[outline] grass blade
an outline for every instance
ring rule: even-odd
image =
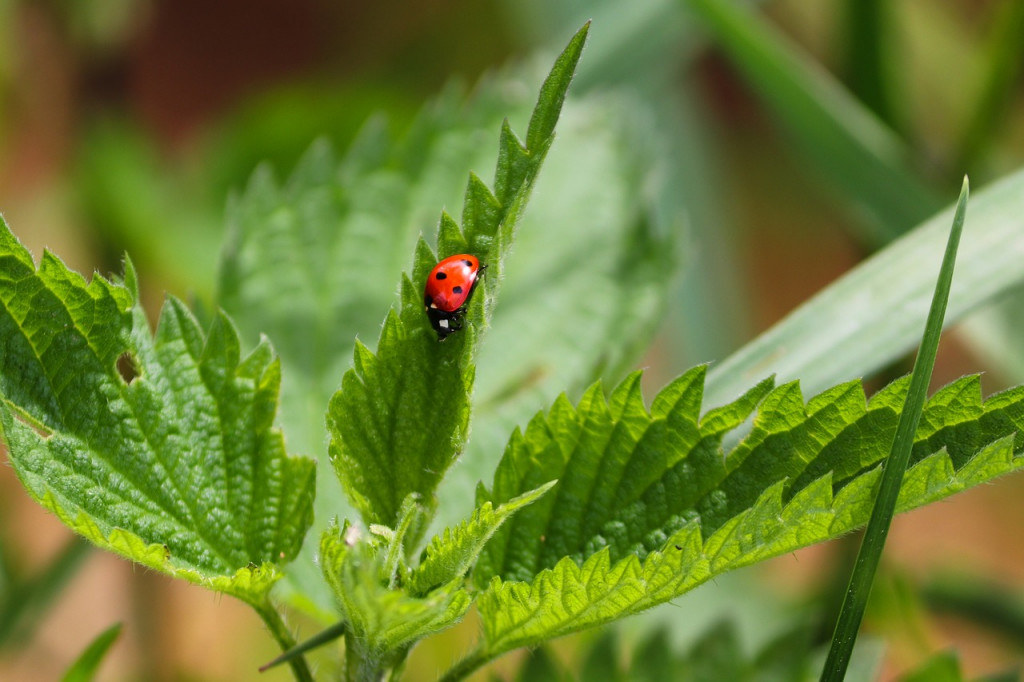
[[[876,500],[843,604],[821,678],[822,682],[840,682],[844,678],[876,571],[895,510],[902,481],[909,459],[921,413],[926,399],[949,295],[956,256],[965,217],[969,186],[965,177],[921,344],[912,375],[910,388],[899,420],[891,454],[885,464]]]
[[[799,378],[802,389],[809,395],[851,378],[869,374],[912,351],[918,343],[934,287],[933,275],[922,264],[939,262],[956,207],[951,206],[855,268],[797,308],[782,321],[709,370],[705,403],[719,406],[734,399],[762,377],[774,374],[779,384]],[[960,319],[1024,283],[1024,270],[1020,266],[1020,255],[1024,250],[1024,237],[1018,217],[1024,213],[1024,168],[980,190],[971,197],[972,229],[964,236],[958,252],[957,277],[950,296],[947,324]]]
[[[993,134],[1010,110],[1009,105],[1016,92],[1016,86],[1021,72],[1024,49],[1024,2],[1007,2],[996,8],[992,22],[992,35],[988,48],[988,53],[978,93],[971,99],[973,106],[964,129],[955,163],[950,167],[970,170],[983,156],[994,138]]]
[[[858,197],[858,209],[866,209],[872,219],[864,224],[866,239],[877,244],[887,243],[940,208],[941,201],[932,189],[922,183],[909,167],[910,150],[897,135],[814,62],[801,53],[777,31],[741,3],[712,0],[688,0],[687,5],[702,21],[716,42],[756,91],[806,157],[814,161],[846,196]]]
[[[122,628],[121,624],[117,623],[106,630],[96,637],[79,657],[62,678],[62,682],[90,682],[95,679],[96,673],[106,654],[118,637]]]
[[[54,560],[35,577],[24,580],[11,579],[0,594],[0,647],[25,640],[39,623],[47,608],[77,571],[83,561],[91,552],[91,545],[81,538],[73,537]]]
[[[897,128],[896,110],[888,87],[885,49],[886,29],[891,8],[890,4],[879,0],[846,0],[844,11],[845,20],[845,69],[848,74],[851,90],[878,116],[890,127]]]

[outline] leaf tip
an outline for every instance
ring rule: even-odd
[[[969,176],[965,173],[962,183],[960,194],[957,203],[957,209],[958,211],[962,210],[962,207],[966,205],[970,192]]]
[[[134,265],[128,253],[126,251],[123,258],[123,266],[124,270],[123,281],[124,285],[131,294],[134,302],[139,301],[139,286],[137,273]]]

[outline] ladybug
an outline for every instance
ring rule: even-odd
[[[430,272],[426,281],[424,299],[425,310],[432,327],[437,332],[439,341],[445,340],[449,335],[463,328],[463,317],[471,297],[487,265],[481,265],[478,258],[469,254],[457,254],[441,260]]]

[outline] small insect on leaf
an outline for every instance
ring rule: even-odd
[[[487,266],[481,265],[478,258],[469,254],[457,254],[441,260],[430,272],[425,285],[424,302],[425,310],[432,327],[437,332],[439,341],[445,340],[447,336],[463,328],[463,317],[481,275]]]

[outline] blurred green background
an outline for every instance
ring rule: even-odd
[[[371,114],[382,111],[399,131],[453,78],[469,87],[487,71],[555,53],[586,18],[594,19],[591,35],[571,97],[608,92],[625,99],[661,140],[657,187],[650,201],[674,232],[682,267],[664,273],[668,301],[659,333],[638,361],[651,391],[694,363],[721,360],[847,269],[954,199],[964,172],[977,188],[1024,165],[1024,2],[943,0],[723,3],[755,21],[759,34],[749,34],[706,0],[566,1],[523,0],[344,3],[321,0],[103,0],[0,0],[0,213],[36,255],[46,246],[79,271],[120,272],[121,253],[129,252],[140,272],[147,306],[155,315],[164,291],[208,305],[213,299],[228,195],[240,191],[257,165],[268,160],[282,179],[316,138],[325,137],[343,151]],[[147,573],[113,557],[76,550],[66,529],[31,503],[7,466],[0,469],[0,591],[9,604],[16,587],[54,567],[67,573],[60,592],[25,605],[0,649],[0,680],[55,679],[92,637],[117,620],[127,624],[104,670],[103,679],[194,680],[256,679],[255,664],[274,656],[274,644],[242,605]],[[888,646],[871,660],[888,680],[944,646],[956,644],[971,675],[994,671],[1021,659],[1021,620],[993,629],[991,617],[955,606],[957,590],[1005,585],[1000,603],[1015,605],[1024,575],[1024,550],[1014,526],[1022,511],[1019,480],[1009,480],[897,519],[891,538],[887,576],[877,590],[870,627]],[[840,562],[850,545],[838,543],[801,552],[715,583],[624,627],[623,647],[658,623],[668,627],[675,645],[685,647],[722,618],[737,624],[740,640],[751,650],[808,614],[826,614],[847,571]],[[955,333],[945,338],[935,382],[986,369],[986,391],[1024,380],[1011,333],[1000,343],[965,343]],[[430,679],[473,633],[472,621],[418,650],[407,672],[411,679]],[[559,641],[556,653],[569,667],[594,634]],[[509,675],[523,656],[503,658],[496,670]],[[259,679],[289,679],[282,670]]]

